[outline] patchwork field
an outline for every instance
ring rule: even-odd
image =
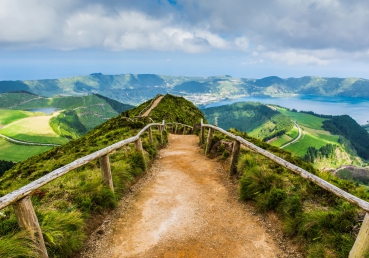
[[[32,142],[43,143],[47,143],[62,144],[68,142],[67,138],[63,138],[56,134],[50,126],[49,122],[52,117],[58,115],[60,112],[56,112],[52,115],[43,115],[31,116],[21,119],[15,121],[4,126],[0,130],[0,134],[13,138],[17,140]]]
[[[0,109],[0,129],[4,126],[11,123],[16,121],[20,119],[26,118],[31,116],[35,116],[36,114],[32,112],[24,111],[20,110],[16,110]]]

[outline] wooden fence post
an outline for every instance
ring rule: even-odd
[[[230,165],[229,175],[231,176],[237,173],[237,164],[240,151],[240,142],[235,140],[233,143],[233,147],[231,156]]]
[[[178,124],[176,123],[174,134],[177,134]]]
[[[202,125],[201,127],[201,133],[200,140],[200,144],[204,144],[205,140],[204,141],[205,137],[205,129]]]
[[[366,212],[364,220],[361,226],[359,233],[353,246],[349,254],[349,258],[357,258],[368,257],[369,255],[369,214],[367,213]]]
[[[100,166],[104,183],[114,192],[114,188],[113,183],[111,171],[109,157],[108,153],[107,155],[101,156],[100,159]]]
[[[13,207],[19,226],[21,229],[29,231],[34,239],[38,246],[39,257],[48,258],[47,252],[41,229],[29,196],[28,196],[13,204]]]
[[[152,129],[150,126],[148,130],[149,132],[149,139],[150,143],[153,143],[152,133]]]
[[[143,152],[142,142],[140,138],[139,137],[137,141],[135,141],[135,146],[137,151],[139,152]]]
[[[183,135],[187,134],[186,133],[186,126],[183,126]]]
[[[205,155],[206,155],[210,152],[212,139],[213,133],[213,129],[211,128],[209,128],[207,142],[205,151]]]

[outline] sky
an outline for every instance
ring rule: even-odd
[[[0,80],[22,80],[60,78],[99,72],[106,74],[145,73],[167,75],[202,76],[229,75],[238,78],[260,78],[268,76],[278,76],[283,78],[309,76],[336,77],[356,77],[369,79],[369,1],[363,0],[179,0],[0,0]]]

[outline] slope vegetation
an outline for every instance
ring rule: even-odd
[[[252,136],[264,140],[268,140],[274,137],[282,135],[293,129],[293,122],[287,117],[267,106],[259,103],[249,102],[239,102],[234,104],[204,109],[202,110],[207,118],[210,122],[215,122],[215,117],[218,117],[218,124],[221,128],[226,129],[235,128],[241,131],[247,132]]]
[[[102,183],[101,173],[98,160],[73,171],[47,185],[34,193],[32,200],[40,222],[50,257],[69,257],[82,247],[87,234],[94,228],[94,223],[101,223],[102,213],[115,207],[118,199],[124,195],[136,178],[144,172],[157,153],[158,149],[162,147],[160,143],[160,134],[154,129],[153,134],[154,142],[150,144],[147,133],[142,139],[145,152],[145,158],[135,150],[134,144],[126,146],[110,155],[111,167],[115,190],[115,194]],[[63,146],[57,147],[17,164],[0,178],[0,194],[4,195],[28,183],[33,181],[50,172],[79,158],[117,142],[135,135],[145,124],[149,118],[133,121],[122,114],[107,121],[89,132],[84,136],[76,140],[71,141]],[[31,242],[22,236],[12,209],[10,207],[2,211],[0,219],[0,253],[5,251],[8,246],[31,246]],[[202,116],[200,111],[195,112],[196,107],[182,98],[166,95],[164,104],[169,107],[177,107],[166,112],[162,109],[163,116],[157,114],[151,118],[157,121],[174,117],[185,117],[184,121],[194,125]],[[139,113],[140,109],[132,109],[130,113]],[[27,249],[19,256],[28,256]],[[178,107],[177,103],[185,104],[189,106]],[[166,141],[166,135],[164,131],[164,144]],[[191,113],[186,113],[188,109]]]

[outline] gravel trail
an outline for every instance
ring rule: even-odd
[[[266,222],[246,204],[237,200],[237,195],[232,189],[237,189],[218,162],[205,157],[202,151],[198,146],[198,137],[191,135],[169,135],[169,143],[168,147],[160,151],[159,156],[146,176],[134,186],[131,193],[121,201],[120,205],[92,235],[85,250],[79,257],[113,258],[128,257],[259,257],[300,257],[280,236],[278,238],[270,222]]]

